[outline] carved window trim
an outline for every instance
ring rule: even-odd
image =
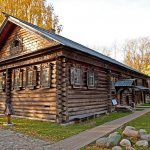
[[[10,47],[10,54],[13,55],[17,54],[23,51],[23,39],[19,36],[16,34],[12,41],[11,40]]]
[[[81,88],[83,85],[83,72],[81,68],[73,67],[71,67],[70,72],[71,86],[72,84],[74,88]]]
[[[22,84],[22,89],[25,89],[26,87],[26,80],[27,82],[26,76],[27,78],[26,68],[21,68],[20,72],[21,74],[22,82],[21,80]]]
[[[46,64],[42,64],[41,67],[41,87],[46,88],[50,88],[51,84],[51,80],[52,76],[51,78],[52,74],[52,65],[49,63],[44,63]]]
[[[5,91],[6,83],[6,72],[1,72],[0,75],[0,91]]]
[[[96,84],[95,83],[95,73],[93,69],[89,69],[87,72],[87,85],[89,89],[91,89],[95,88]]]
[[[27,87],[30,89],[35,89],[37,85],[37,67],[35,66],[30,66],[32,67],[28,67],[27,70]]]
[[[21,69],[15,69],[14,72],[14,89],[19,90],[21,89],[22,85],[22,80]]]
[[[12,81],[11,85],[11,89],[14,90],[14,89],[17,90],[25,89],[26,87],[26,69],[24,68],[19,69],[21,68],[12,70],[12,75],[11,80],[12,78],[11,83]]]

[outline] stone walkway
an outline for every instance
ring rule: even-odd
[[[150,110],[149,108],[142,111],[137,111],[132,114],[116,120],[112,121],[96,127],[85,131],[79,134],[66,139],[54,144],[49,146],[49,149],[52,150],[77,150],[93,142],[99,138],[109,134],[122,126],[128,122],[134,119],[139,117],[148,112],[150,112]]]
[[[118,128],[122,126],[126,123],[148,112],[150,112],[150,109],[146,109],[142,111],[136,111],[136,112],[132,114],[116,120],[109,122],[99,126],[92,129],[90,129],[79,134],[66,139],[54,144],[37,139],[34,139],[25,135],[8,130],[6,130],[0,129],[0,150],[75,150],[79,149],[88,144],[89,144],[94,141],[101,137],[102,137],[112,132]]]

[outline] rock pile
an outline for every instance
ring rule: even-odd
[[[114,150],[125,150],[123,149],[130,150],[135,150],[135,148],[138,149],[146,150],[150,149],[150,134],[147,134],[146,130],[144,129],[137,130],[137,129],[131,126],[126,126],[122,133],[116,132],[115,132],[111,134],[107,137],[105,137],[101,138],[96,141],[96,145],[102,148],[108,148]]]

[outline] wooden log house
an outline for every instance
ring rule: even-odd
[[[5,14],[6,18],[0,29],[0,113],[6,113],[24,117],[44,119],[59,123],[66,122],[79,118],[83,118],[91,115],[95,115],[105,113],[112,110],[112,99],[116,98],[120,104],[129,105],[133,102],[137,103],[144,103],[148,97],[150,85],[150,77],[113,59],[68,39],[54,33],[54,32],[45,30],[39,27],[14,17],[7,14]]]

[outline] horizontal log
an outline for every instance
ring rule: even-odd
[[[95,113],[103,111],[107,111],[107,109],[105,108],[100,108],[96,109],[85,110],[74,112],[69,112],[69,116],[73,116],[78,115],[91,113]]]
[[[103,111],[93,113],[81,114],[82,115],[69,116],[69,120],[80,119],[94,115],[97,115],[107,113],[107,111],[105,110]]]
[[[23,106],[13,105],[12,107],[15,109],[22,110],[22,111],[26,109],[29,110],[36,111],[36,109],[38,110],[42,109],[40,110],[48,110],[49,112],[52,111],[56,111],[56,107],[46,107],[42,106],[44,107],[40,106]]]
[[[34,107],[20,106],[21,107],[17,106],[12,106],[14,111],[19,111],[32,112],[45,113],[50,113],[51,115],[51,113],[55,114],[56,113],[56,109],[54,110],[50,110],[50,108],[46,107],[37,107],[39,106]]]
[[[67,103],[69,108],[76,107],[89,106],[100,105],[107,104],[107,101],[101,101],[103,102],[99,101],[95,102],[91,101],[89,102],[83,102],[79,103],[81,102],[73,103]]]
[[[12,102],[18,102],[22,103],[23,102],[28,102],[26,103],[30,102],[34,102],[33,103],[39,102],[44,103],[44,102],[49,103],[56,103],[56,97],[45,97],[47,98],[42,97],[38,98],[36,97],[32,98],[24,97],[13,97],[12,100]]]
[[[96,105],[88,106],[75,107],[73,108],[68,108],[68,112],[73,112],[80,111],[84,111],[92,109],[103,108],[103,109],[107,108],[107,107],[106,103],[105,105],[98,105],[94,106]]]
[[[42,119],[55,120],[56,119],[56,115],[44,114],[34,114],[23,112],[15,112],[15,115],[29,117],[38,118]]]
[[[21,102],[17,101],[16,103],[16,101],[12,101],[12,104],[16,106],[18,105],[18,106],[22,105],[23,106],[32,106],[30,107],[35,106],[48,107],[48,106],[51,107],[56,107],[56,102],[51,103],[53,102],[33,102],[35,101]]]
[[[29,98],[41,98],[44,97],[42,98],[46,97],[44,98],[56,97],[56,93],[39,93],[25,94],[13,94],[12,92],[12,98],[22,98],[20,97],[26,98],[24,97]]]
[[[106,97],[108,96],[104,94],[103,95],[101,94],[97,95],[99,94],[95,95],[79,95],[75,94],[77,95],[68,95],[68,99],[99,99],[97,98],[101,99],[99,98],[107,96]]]
[[[56,92],[56,88],[42,88],[31,90],[27,88],[24,90],[22,90],[18,91],[14,90],[13,89],[12,94],[33,94],[46,93],[55,93]]]
[[[80,95],[81,94],[91,95],[100,94],[102,91],[99,89],[96,88],[92,90],[88,90],[78,89],[68,90],[68,93],[69,95],[74,94]],[[107,91],[106,90],[106,92],[107,92]]]

